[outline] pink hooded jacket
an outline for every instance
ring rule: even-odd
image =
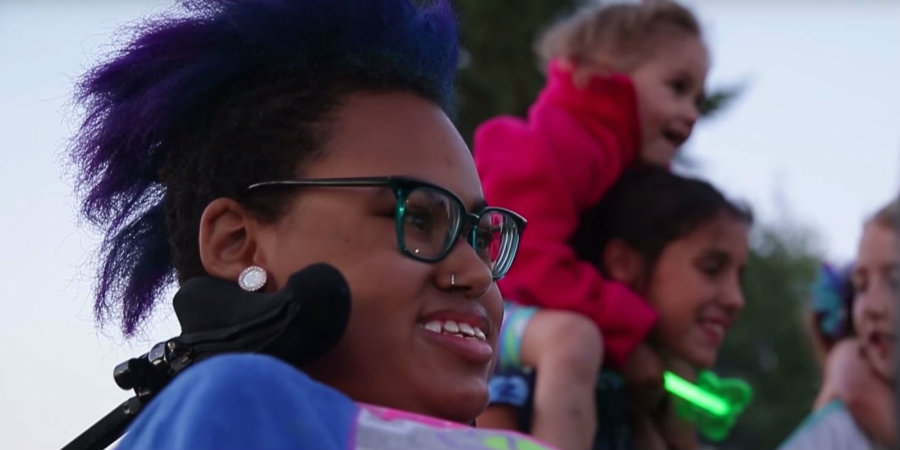
[[[524,215],[529,221],[516,261],[508,275],[499,284],[505,298],[524,304],[578,312],[591,318],[599,327],[604,337],[606,359],[615,366],[621,366],[638,343],[644,340],[657,318],[656,312],[639,296],[623,284],[604,279],[592,263],[577,258],[569,242],[578,227],[580,215],[598,202],[637,156],[640,140],[636,95],[631,80],[623,75],[592,79],[584,90],[574,86],[570,73],[555,64],[551,66],[547,84],[530,110],[527,121],[512,117],[498,117],[485,122],[475,133],[474,156],[489,204],[511,208]]]

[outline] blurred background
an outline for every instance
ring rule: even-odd
[[[820,377],[800,315],[806,310],[807,288],[821,259],[847,263],[853,256],[864,218],[898,192],[900,169],[900,2],[884,0],[696,0],[682,2],[693,8],[703,22],[713,58],[709,90],[720,94],[688,143],[676,170],[707,178],[730,195],[752,205],[758,218],[745,286],[748,305],[737,327],[729,334],[717,372],[746,379],[755,389],[756,399],[722,448],[771,448],[779,444],[809,411]],[[78,122],[78,113],[70,104],[75,78],[125,36],[121,27],[169,6],[170,0],[0,0],[0,204],[3,208],[0,232],[5,250],[0,265],[5,281],[0,285],[3,313],[0,317],[0,449],[59,448],[129,396],[112,382],[112,368],[123,360],[145,352],[154,343],[179,333],[170,308],[162,308],[140,337],[126,343],[115,329],[98,330],[91,313],[92,252],[100,237],[79,224],[64,149]],[[523,115],[543,83],[531,47],[535,36],[553,19],[571,10],[578,2],[567,0],[455,0],[462,24],[464,53],[459,84],[459,128],[468,140],[476,124],[496,114]]]

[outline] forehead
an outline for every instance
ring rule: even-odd
[[[651,36],[647,44],[651,49],[644,63],[659,70],[676,71],[683,71],[699,78],[704,79],[710,67],[710,59],[707,47],[698,36],[683,31],[667,29],[658,31]]]
[[[323,157],[306,166],[302,175],[309,178],[403,175],[416,177],[435,183],[452,191],[467,203],[483,200],[480,182],[469,150],[450,120],[437,105],[415,94],[402,92],[371,94],[363,93],[347,96],[338,109],[329,130],[330,138],[323,146]]]
[[[722,213],[714,219],[699,226],[683,238],[675,242],[683,251],[693,254],[711,251],[724,252],[739,262],[745,261],[749,250],[749,244],[748,240],[749,228],[745,222],[726,214]]]
[[[870,222],[865,226],[862,238],[860,242],[859,253],[857,261],[857,266],[865,265],[869,263],[878,264],[897,264],[900,260],[900,249],[898,235],[896,231],[886,226],[874,222]]]

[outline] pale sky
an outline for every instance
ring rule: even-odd
[[[142,338],[126,344],[114,331],[98,332],[91,318],[91,254],[98,237],[79,227],[62,150],[77,120],[69,107],[73,82],[110,41],[118,26],[170,2],[158,0],[98,1],[0,0],[0,203],[4,210],[0,231],[7,254],[0,262],[5,281],[0,287],[5,312],[0,319],[0,349],[5,360],[0,375],[0,449],[59,448],[130,395],[116,387],[111,377],[113,365],[145,351],[154,343],[178,334],[169,309],[164,309]],[[900,178],[900,3],[884,1],[746,1],[708,0],[690,2],[704,21],[713,54],[712,87],[743,83],[744,93],[726,113],[700,125],[688,145],[701,173],[733,196],[751,201],[764,222],[778,221],[786,211],[793,220],[818,230],[823,251],[832,258],[847,259],[852,256],[863,218],[898,192]]]

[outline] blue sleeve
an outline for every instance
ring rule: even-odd
[[[349,449],[352,433],[358,412],[357,405],[340,392],[312,380],[303,373],[277,359],[261,355],[242,354],[216,357],[200,363],[181,374],[151,402],[131,426],[118,448],[132,450],[229,449]]]

